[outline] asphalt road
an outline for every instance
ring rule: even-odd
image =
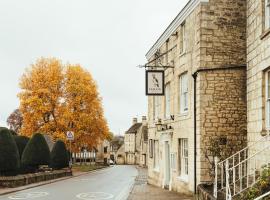
[[[127,199],[129,193],[132,188],[136,176],[138,172],[134,166],[115,166],[108,168],[85,175],[61,181],[46,185],[40,186],[35,188],[29,189],[15,193],[9,194],[4,196],[0,196],[0,200],[7,200],[11,199],[20,200],[26,199],[49,200],[114,200],[123,200]]]

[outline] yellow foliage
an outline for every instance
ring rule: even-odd
[[[79,65],[63,65],[61,61],[53,58],[51,59],[41,58],[27,70],[21,79],[20,86],[22,90],[19,94],[20,102],[20,108],[23,118],[22,134],[30,137],[33,133],[38,132],[46,133],[50,135],[55,139],[61,139],[65,141],[67,131],[73,131],[75,134],[75,140],[76,146],[86,146],[91,147],[95,145],[98,141],[103,140],[109,136],[109,129],[104,116],[101,100],[98,93],[96,84],[89,72],[85,70]]]

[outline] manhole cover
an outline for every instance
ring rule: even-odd
[[[49,195],[47,192],[30,192],[28,193],[21,193],[13,195],[8,197],[10,199],[18,200],[23,199],[31,199],[43,197]]]
[[[89,192],[87,193],[82,193],[77,195],[76,197],[80,199],[87,200],[105,200],[112,199],[114,196],[112,194],[101,192]]]

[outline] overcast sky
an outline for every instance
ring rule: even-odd
[[[146,53],[165,29],[187,2],[187,0],[22,0],[0,0],[0,92],[0,126],[6,126],[5,122],[10,113],[20,105],[17,96],[19,91],[18,82],[26,67],[35,62],[38,57],[55,57],[60,59],[64,62],[78,63],[91,72],[99,87],[99,92],[103,99],[105,114],[111,130],[116,133],[123,133],[131,124],[132,118],[147,115],[147,100],[144,89],[144,70],[135,67],[146,62],[145,57]]]

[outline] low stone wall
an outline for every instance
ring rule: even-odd
[[[66,170],[58,170],[47,172],[41,172],[30,174],[20,175],[16,176],[12,176],[8,177],[9,176],[1,177],[0,178],[0,185],[1,187],[5,187],[12,188],[26,185],[39,182],[51,180],[68,176],[72,176],[72,171],[68,169]]]
[[[197,200],[216,200],[216,198],[212,195],[213,194],[209,192],[209,185],[201,184],[199,186],[198,184],[197,191]]]

